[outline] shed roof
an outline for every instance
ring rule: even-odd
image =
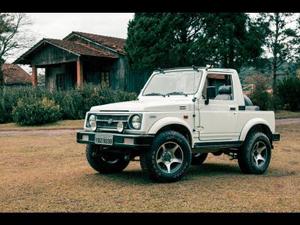
[[[91,56],[107,58],[118,58],[117,56],[108,50],[103,49],[95,48],[89,45],[79,42],[64,40],[56,39],[44,38],[17,59],[14,63],[21,64],[29,64],[29,62],[28,57],[37,50],[44,46],[46,45],[44,44],[49,44],[79,56]]]
[[[64,40],[54,39],[43,39],[46,41],[51,44],[61,48],[72,52],[79,55],[94,56],[98,57],[117,58],[117,56],[110,52],[106,50],[102,49],[98,49],[88,45],[84,44],[80,42],[76,42]]]
[[[20,67],[20,66],[13,64],[4,63],[2,67],[3,75],[4,79],[4,83],[7,85],[18,84],[31,84],[31,76]]]
[[[77,36],[89,39],[89,40],[104,46],[109,48],[121,54],[125,54],[125,50],[124,50],[126,39],[119,38],[101,35],[89,33],[74,31],[71,33],[62,40],[67,40],[71,38],[72,36],[77,35]]]

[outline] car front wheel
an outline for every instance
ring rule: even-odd
[[[129,159],[126,159],[125,155],[120,153],[109,152],[105,152],[101,151],[101,146],[98,145],[88,144],[86,148],[86,157],[89,164],[92,168],[101,173],[115,173],[120,172],[125,169],[128,165],[130,161]]]
[[[188,169],[191,163],[191,159],[192,155],[190,146],[188,142],[185,137],[181,134],[177,132],[173,131],[166,131],[161,133],[155,138],[153,142],[152,147],[142,154],[140,158],[141,162],[141,166],[144,172],[147,173],[152,180],[163,182],[172,182],[180,180],[184,175]]]

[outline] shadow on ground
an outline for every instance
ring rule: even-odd
[[[187,173],[183,179],[184,180],[197,179],[203,177],[221,176],[220,177],[226,176],[239,175],[243,175],[237,165],[232,165],[216,163],[209,163],[199,166],[191,166]],[[131,184],[145,184],[154,183],[146,176],[148,175],[144,174],[140,168],[134,168],[130,169],[127,169],[120,173],[112,174],[101,174],[97,173],[91,174],[88,176],[94,180],[104,178],[111,181],[115,181],[119,183],[127,182]]]

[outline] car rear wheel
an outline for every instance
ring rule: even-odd
[[[241,170],[243,173],[252,174],[260,174],[264,173],[267,169],[269,165],[271,158],[271,145],[269,139],[264,133],[258,132],[253,132],[247,138],[239,153],[238,154],[238,160],[239,166]]]
[[[123,171],[128,165],[130,161],[130,160],[125,157],[125,154],[112,152],[105,152],[101,151],[101,146],[98,145],[88,144],[86,148],[86,157],[89,164],[92,168],[101,173],[115,173]]]

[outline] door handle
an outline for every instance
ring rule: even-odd
[[[236,109],[236,107],[230,107],[230,111],[235,111]]]

